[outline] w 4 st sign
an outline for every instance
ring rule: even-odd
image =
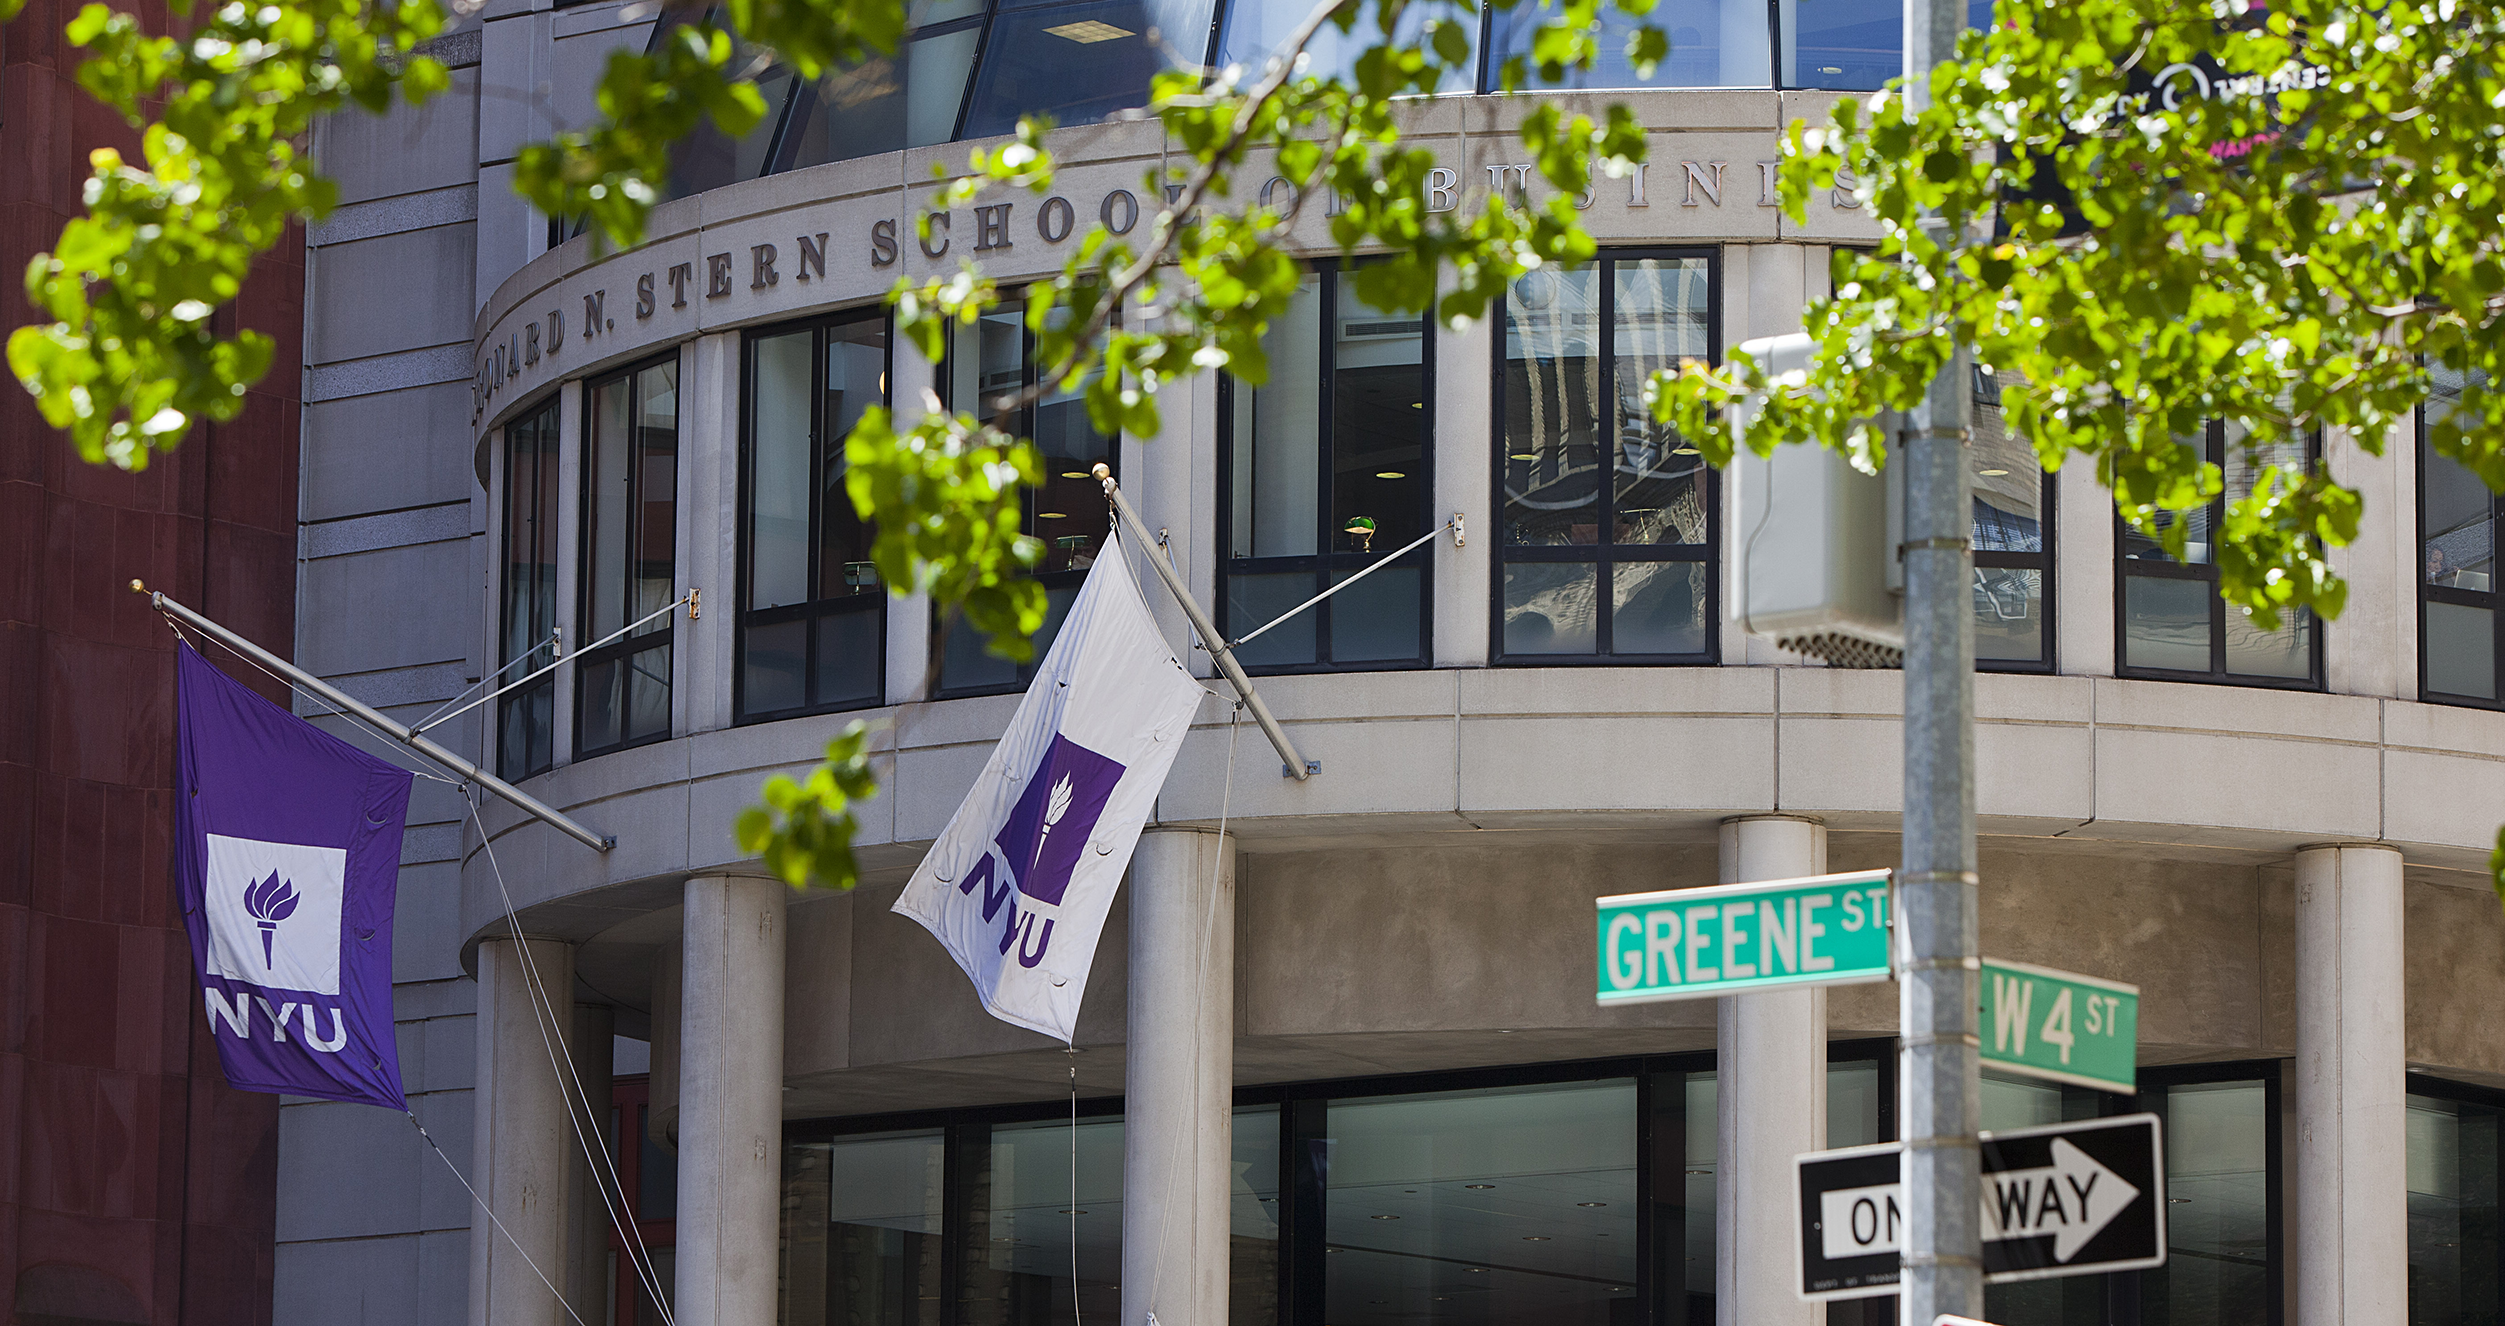
[[[2023,964],[1985,958],[1981,965],[1981,1059],[1987,1064],[2014,1073],[2122,1093],[2136,1092],[2136,1029],[2139,992],[2135,986]]]

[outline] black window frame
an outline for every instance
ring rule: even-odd
[[[1235,575],[1311,573],[1313,593],[1320,594],[1335,572],[1358,571],[1384,564],[1391,549],[1366,553],[1331,551],[1280,557],[1232,558],[1233,470],[1236,392],[1246,389],[1230,374],[1220,374],[1217,395],[1217,622],[1230,624],[1232,579]],[[1316,548],[1332,549],[1333,470],[1330,464],[1335,437],[1337,318],[1340,288],[1354,273],[1342,267],[1316,267],[1313,273],[1320,278],[1317,397],[1319,454],[1316,466]],[[1276,675],[1417,670],[1433,667],[1434,541],[1408,552],[1401,561],[1419,570],[1418,647],[1414,659],[1375,659],[1334,662],[1330,657],[1331,611],[1337,596],[1315,604],[1316,662],[1244,666],[1247,674]],[[1421,336],[1421,454],[1417,463],[1423,477],[1418,515],[1420,532],[1435,528],[1435,449],[1438,408],[1436,388],[1436,326],[1430,312],[1418,313]]]
[[[2404,1112],[2406,1116],[2406,1097],[2412,1095],[2456,1103],[2477,1105],[2488,1109],[2505,1111],[2505,1092],[2456,1081],[2413,1069],[2406,1074]],[[2498,1285],[2505,1286],[2505,1238],[2498,1238],[2499,1260],[2492,1272]],[[2499,1190],[2501,1199],[2505,1199],[2505,1147],[2499,1147]],[[2414,1310],[2405,1309],[2405,1315],[2412,1321],[2417,1320]]]
[[[1512,547],[1505,538],[1504,515],[1507,465],[1506,342],[1509,311],[1502,303],[1492,312],[1490,468],[1493,475],[1487,657],[1493,667],[1713,667],[1722,664],[1720,634],[1724,528],[1720,470],[1696,458],[1704,482],[1705,538],[1698,544],[1620,545],[1603,538],[1590,545]],[[1617,562],[1696,562],[1704,567],[1703,650],[1694,654],[1622,654],[1613,652],[1614,612],[1609,606]],[[1591,654],[1507,654],[1504,650],[1505,568],[1510,563],[1595,564],[1595,648]],[[1616,376],[1614,263],[1623,260],[1703,258],[1707,267],[1707,363],[1718,365],[1724,352],[1725,270],[1722,248],[1717,245],[1602,247],[1591,262],[1600,267],[1598,325],[1608,339],[1599,349],[1601,372],[1598,401],[1613,400]],[[1614,529],[1615,485],[1597,481],[1596,522],[1601,535]]]
[[[962,619],[933,605],[929,649],[930,696],[937,700],[1024,693],[1049,647],[1039,630],[1034,656],[1016,668],[1013,682],[951,686],[945,672],[947,632]],[[1018,311],[1021,367],[1018,390],[1035,386],[1039,377],[1035,360],[1036,332],[1024,322],[1025,297],[1023,287],[1001,290],[996,311]],[[973,413],[988,422],[996,414],[982,403],[954,400],[955,371],[960,347],[959,329],[951,329],[942,359],[936,366],[939,396],[949,410]],[[1065,591],[1073,597],[1084,582],[1086,569],[1039,572],[1029,578],[1044,586],[1048,595]],[[1040,513],[1039,502],[1045,490],[1042,486],[1021,490],[1022,530],[1050,546],[1049,537],[1034,532]],[[1008,432],[1033,447],[1038,410],[1041,400],[1020,408]],[[1124,433],[1109,434],[1104,462],[1117,482],[1121,476]],[[1046,625],[1057,634],[1058,624],[1048,609]],[[1038,462],[1049,463],[1049,459],[1038,448]],[[979,320],[973,327],[979,336]]]
[[[1977,658],[1975,666],[1981,672],[2032,674],[2051,674],[2058,671],[2056,587],[2058,560],[2057,525],[2058,472],[2037,469],[2040,479],[2038,516],[2040,553],[1983,549],[1978,539],[1971,553],[1977,574],[1976,594],[1984,592],[1980,574],[1991,569],[2040,571],[2041,651],[2036,660]],[[2001,391],[1996,378],[1975,366],[1973,400],[1976,409],[2000,406]]]
[[[748,329],[741,339],[735,614],[733,665],[733,726],[880,707],[886,702],[889,592],[827,597],[823,591],[821,546],[828,466],[838,455],[843,439],[828,437],[825,415],[828,333],[831,329],[876,321],[882,324],[884,345],[882,405],[892,409],[895,359],[895,331],[890,311],[879,303]],[[808,595],[801,603],[752,609],[755,433],[756,346],[763,339],[804,331],[812,332],[811,383],[809,402],[811,448],[808,544]],[[877,691],[869,701],[823,702],[817,699],[819,632],[815,625],[826,616],[867,612],[877,619]],[[794,622],[807,622],[802,669],[802,705],[752,713],[747,707],[747,657],[750,628]]]
[[[588,638],[570,657],[573,759],[578,761],[667,741],[673,736],[678,695],[675,651],[677,616],[664,614],[653,626],[604,645]],[[678,565],[677,545],[679,509],[685,495],[679,472],[686,455],[686,365],[675,344],[661,353],[581,381],[581,425],[574,443],[579,448],[576,622],[580,633],[588,637],[593,619],[594,466],[595,392],[610,384],[628,380],[630,404],[637,396],[632,380],[666,365],[677,371],[672,388],[676,407],[672,468],[672,600],[677,599],[684,568]],[[672,716],[658,732],[595,747],[585,744],[584,710],[590,695],[584,676],[589,669],[657,650],[670,660],[670,675],[664,683]],[[636,513],[629,542],[640,534],[644,467],[630,462],[628,509]],[[630,624],[639,616],[631,599],[634,577],[625,580],[630,600],[624,607],[621,625]]]
[[[1684,1093],[1664,1089],[1690,1073],[1717,1071],[1717,1051],[1710,1048],[1693,1052],[1316,1080],[1235,1088],[1232,1109],[1276,1107],[1280,1132],[1275,1183],[1279,1205],[1277,1316],[1273,1322],[1239,1322],[1237,1326],[1325,1326],[1328,1184],[1314,1141],[1328,1137],[1327,1103],[1336,1100],[1629,1079],[1636,1087],[1637,1252],[1634,1297],[1646,1326],[1685,1326],[1699,1310],[1711,1320],[1712,1294],[1689,1295],[1684,1268],[1686,1175],[1695,1164],[1717,1165],[1718,1156],[1688,1157]],[[994,1125],[1051,1121],[1099,1122],[1123,1116],[1124,1097],[1112,1095],[830,1118],[786,1120],[781,1136],[784,1147],[894,1131],[940,1131],[944,1148],[941,1322],[960,1321],[975,1162]],[[1888,1038],[1829,1041],[1827,1064],[1870,1062],[1877,1067],[1878,1136],[1895,1139],[1897,1044]],[[1894,1310],[1892,1297],[1830,1305],[1830,1322],[1877,1322],[1875,1304]]]
[[[2431,583],[2424,568],[2429,539],[2427,495],[2428,459],[2434,454],[2429,439],[2427,409],[2423,403],[2415,409],[2417,451],[2414,482],[2415,534],[2411,571],[2417,587],[2417,696],[2423,702],[2505,711],[2505,595],[2499,594],[2493,539],[2499,521],[2505,521],[2505,496],[2488,492],[2491,548],[2490,590],[2476,591]],[[2427,603],[2432,602],[2489,611],[2492,630],[2492,697],[2469,696],[2434,690],[2430,683]]]
[[[2206,563],[2188,564],[2166,558],[2135,558],[2128,555],[2129,540],[2138,532],[2117,514],[2115,524],[2113,614],[2115,675],[2119,678],[2199,683],[2279,690],[2319,692],[2325,690],[2325,621],[2313,614],[2308,635],[2309,673],[2304,679],[2227,672],[2225,666],[2227,605],[2218,592],[2219,568],[2214,551]],[[2196,580],[2208,585],[2210,669],[2201,672],[2132,665],[2129,661],[2128,580],[2132,578]],[[2225,469],[2226,419],[2210,419],[2204,424],[2204,460]],[[2213,540],[2223,527],[2227,493],[2222,493],[2205,504]],[[2317,431],[2306,438],[2307,464],[2321,463],[2322,435]]]
[[[533,504],[541,508],[548,528],[534,531],[532,539],[550,570],[544,589],[547,596],[546,619],[553,631],[560,626],[555,570],[560,566],[561,502],[562,392],[552,392],[541,402],[515,414],[503,428],[504,452],[500,547],[497,552],[500,609],[498,655],[502,668],[526,677],[561,657],[550,634],[536,636],[536,642],[516,657],[508,631],[515,587],[510,574],[516,486],[515,431],[529,424],[544,429],[538,445],[549,462],[534,481]],[[555,766],[556,675],[553,671],[525,685],[519,685],[496,701],[498,776],[513,782],[551,771]],[[528,748],[517,762],[507,737],[514,722],[530,723],[525,704],[544,703],[547,709],[546,731],[532,735],[546,742],[546,758],[537,760]],[[509,684],[502,670],[493,679],[497,685]],[[543,587],[534,580],[532,593],[535,598]]]

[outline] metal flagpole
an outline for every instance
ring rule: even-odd
[[[1098,462],[1092,473],[1101,483],[1109,504],[1131,537],[1150,554],[1145,558],[1177,599],[1194,631],[1201,637],[1216,664],[1282,758],[1284,774],[1301,782],[1309,778],[1317,766],[1309,766],[1258,695],[1222,636],[1167,561],[1154,553],[1155,542],[1122,494],[1107,465]]]
[[[1978,866],[1974,804],[1972,531],[1970,466],[1971,356],[1961,342],[1906,420],[1897,463],[1905,465],[1904,803],[1897,921],[1900,991],[1901,1174],[1906,1206],[1900,1293],[1902,1326],[1931,1326],[1943,1316],[1979,1317],[1985,1304],[1980,1229]],[[1904,45],[1908,106],[1917,112],[1929,104],[1931,70],[1951,55],[1966,24],[1965,0],[1905,0]]]
[[[195,627],[240,654],[446,768],[596,850],[605,852],[615,846],[614,837],[598,834],[551,807],[429,739],[414,732],[309,673],[272,654],[246,638],[160,592],[149,592],[141,581],[131,581],[133,592],[147,594],[152,606]]]

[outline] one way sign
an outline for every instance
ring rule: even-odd
[[[2165,1262],[2163,1167],[2159,1119],[2145,1114],[1983,1134],[1982,1220],[1986,1279],[1995,1283],[2156,1267]],[[1896,1292],[1902,1235],[1899,1145],[1886,1144],[1800,1156],[1796,1161],[1800,1196],[1802,1296],[1814,1300],[1877,1296]]]

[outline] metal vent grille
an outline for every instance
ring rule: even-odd
[[[1779,648],[1825,661],[1830,667],[1861,669],[1893,669],[1902,667],[1904,654],[1901,648],[1830,631],[1776,639]]]

